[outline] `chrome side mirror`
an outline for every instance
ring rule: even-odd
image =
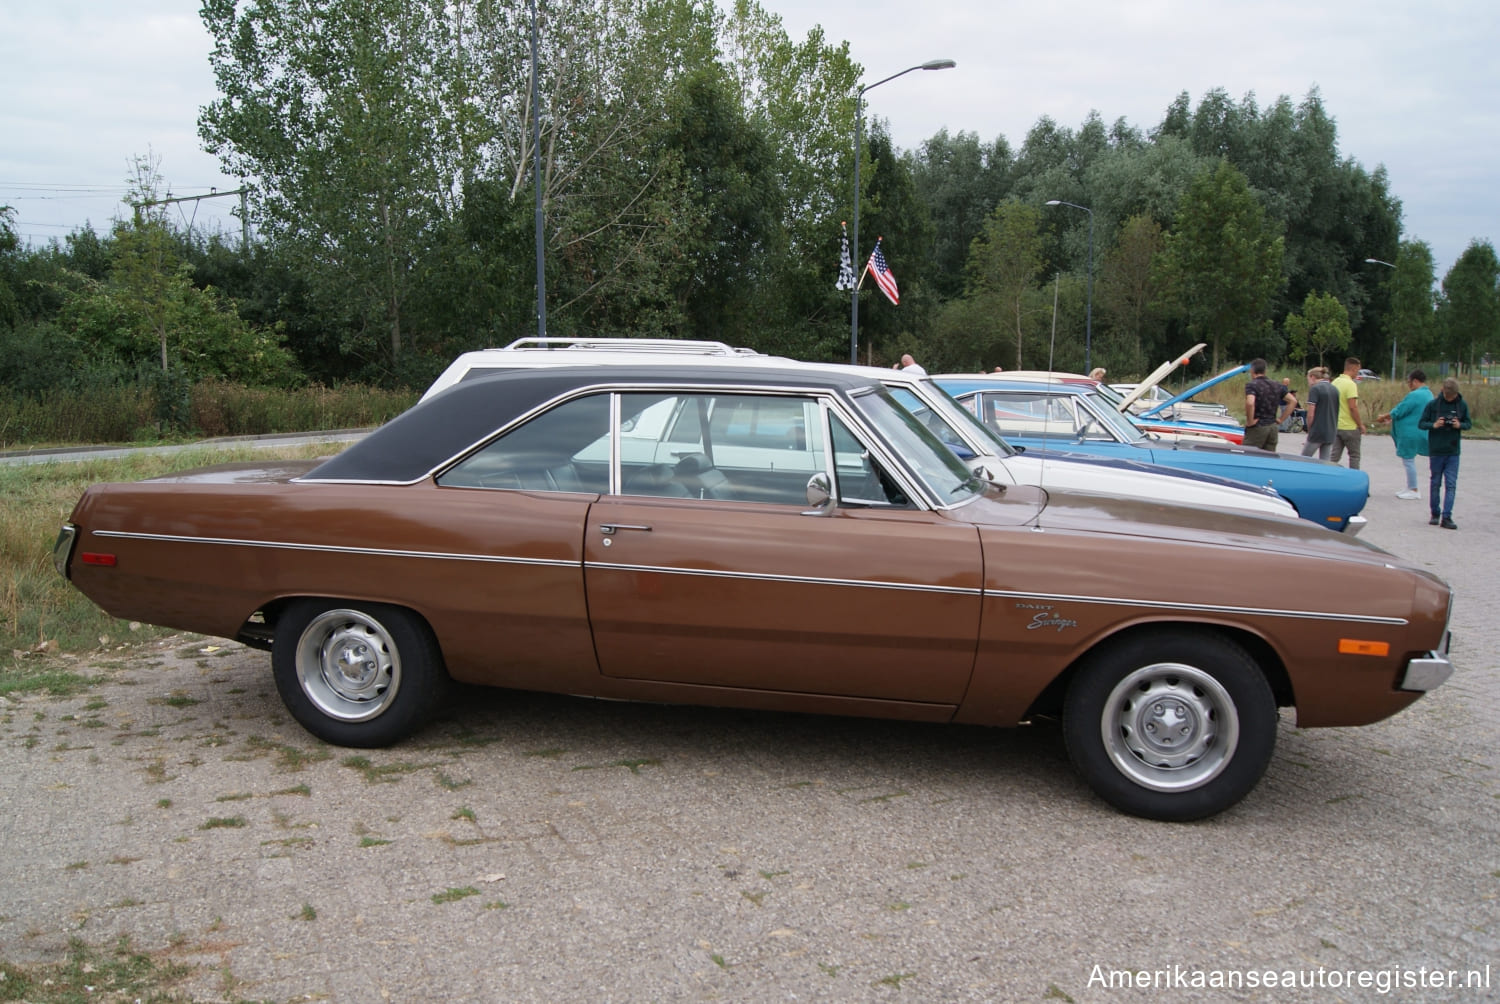
[[[811,516],[830,516],[836,508],[836,500],[833,498],[831,480],[827,472],[818,472],[811,476],[806,486],[806,501],[811,508],[802,514]]]
[[[985,464],[979,464],[974,467],[971,472],[974,477],[985,485],[1003,494],[1007,490],[1008,484],[998,480]]]

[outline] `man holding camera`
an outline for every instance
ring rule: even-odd
[[[1418,424],[1419,429],[1427,430],[1430,471],[1429,500],[1431,517],[1428,525],[1439,525],[1443,528],[1457,530],[1452,515],[1459,465],[1462,431],[1472,428],[1468,406],[1460,394],[1457,379],[1450,377],[1443,380],[1441,391],[1424,409]],[[1441,507],[1439,503],[1440,491],[1444,487]]]

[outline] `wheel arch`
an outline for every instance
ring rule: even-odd
[[[440,669],[447,673],[441,641],[429,620],[421,610],[403,603],[380,599],[320,594],[281,595],[266,602],[243,623],[235,639],[247,646],[268,651],[272,649],[277,626],[283,614],[294,605],[306,601],[356,605],[365,604],[400,610],[410,615],[428,636],[442,661]]]
[[[1023,719],[1060,716],[1068,688],[1082,666],[1095,654],[1111,646],[1132,640],[1143,635],[1173,632],[1219,637],[1233,642],[1243,648],[1265,675],[1278,707],[1295,706],[1295,694],[1285,663],[1273,645],[1257,633],[1236,625],[1180,620],[1154,620],[1130,625],[1101,637],[1077,657],[1043,689],[1027,709]]]

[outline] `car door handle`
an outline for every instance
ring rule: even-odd
[[[627,530],[647,532],[651,531],[652,527],[648,525],[628,524],[600,524],[599,531],[606,536],[611,535],[620,530]]]

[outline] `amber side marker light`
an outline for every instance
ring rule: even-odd
[[[1388,656],[1390,648],[1389,643],[1345,638],[1340,638],[1338,649],[1341,654],[1365,655],[1381,657]]]
[[[84,564],[112,567],[116,566],[116,556],[113,554],[94,552],[82,552],[79,556],[79,560]]]

